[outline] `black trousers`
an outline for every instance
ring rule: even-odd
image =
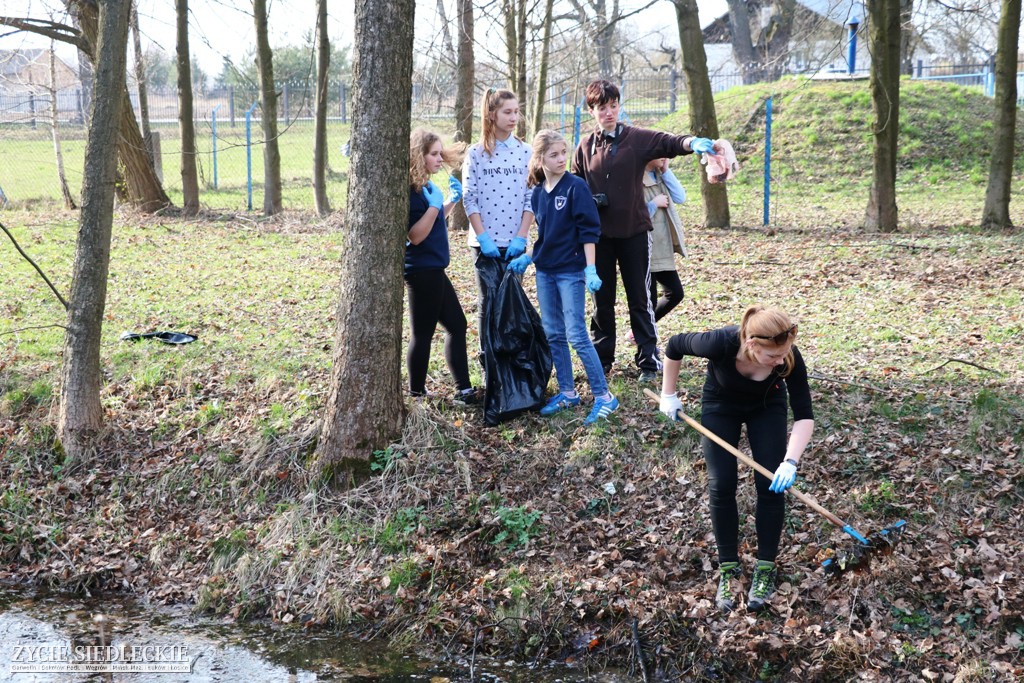
[[[407,357],[407,368],[411,394],[421,395],[426,393],[425,384],[428,368],[433,335],[439,322],[445,330],[445,358],[458,390],[471,388],[468,366],[466,334],[467,320],[452,284],[442,268],[408,273],[405,278],[409,299],[409,309],[411,334]]]
[[[730,444],[738,447],[741,428],[745,423],[753,459],[773,473],[785,457],[787,442],[787,404],[785,391],[777,392],[770,402],[746,402],[720,399],[705,392],[702,404],[702,424]],[[704,437],[701,442],[709,476],[710,512],[720,562],[738,561],[738,508],[737,504],[738,460],[721,446]],[[785,512],[785,495],[769,491],[770,479],[755,472],[757,559],[774,562],[777,556]]]
[[[596,309],[590,324],[591,336],[596,350],[603,366],[610,367],[614,361],[616,338],[616,321],[615,308],[617,283],[616,270],[620,272],[628,306],[630,326],[633,332],[637,348],[634,360],[641,370],[657,371],[659,367],[656,351],[657,338],[654,315],[650,297],[651,282],[650,271],[650,254],[651,232],[644,232],[628,238],[610,238],[602,236],[596,247],[596,271],[602,282],[601,288],[593,295]]]
[[[655,322],[659,321],[682,301],[684,297],[684,289],[676,270],[668,271],[652,271],[651,277],[650,300],[657,303],[654,306],[654,316]],[[662,285],[662,297],[658,296],[658,284]]]

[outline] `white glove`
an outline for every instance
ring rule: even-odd
[[[662,393],[659,406],[659,411],[666,415],[670,419],[674,421],[678,421],[677,411],[682,410],[682,404],[676,393],[666,394]]]
[[[794,484],[796,477],[797,467],[787,460],[782,462],[777,469],[771,484],[769,490],[776,493],[782,493]]]

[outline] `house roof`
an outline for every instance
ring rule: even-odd
[[[845,26],[851,17],[857,17],[863,24],[865,13],[861,0],[796,0],[798,17],[801,13],[812,13],[818,17],[832,22],[839,26]],[[714,20],[703,29],[702,34],[705,44],[731,43],[732,39],[728,11]],[[747,0],[747,5],[752,21],[756,21],[756,17],[762,8],[771,4],[771,0]]]

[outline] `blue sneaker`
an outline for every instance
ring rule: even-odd
[[[619,408],[619,403],[616,397],[612,396],[610,400],[604,401],[595,398],[594,406],[584,422],[585,425],[589,425],[601,419],[607,418],[610,414]]]
[[[579,396],[570,397],[561,392],[554,396],[541,408],[539,412],[541,416],[549,416],[568,408],[576,406],[580,404],[581,400]]]

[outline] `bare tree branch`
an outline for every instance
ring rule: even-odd
[[[66,311],[68,307],[68,303],[55,287],[46,275],[41,269],[22,249],[14,237],[4,225],[0,222],[0,228],[10,239],[19,253],[30,263],[43,279],[57,297]]]
[[[5,25],[16,29],[44,36],[51,39],[69,44],[88,54],[92,53],[92,47],[82,36],[79,30],[72,26],[53,21],[29,18],[21,18],[0,16],[0,25]]]

